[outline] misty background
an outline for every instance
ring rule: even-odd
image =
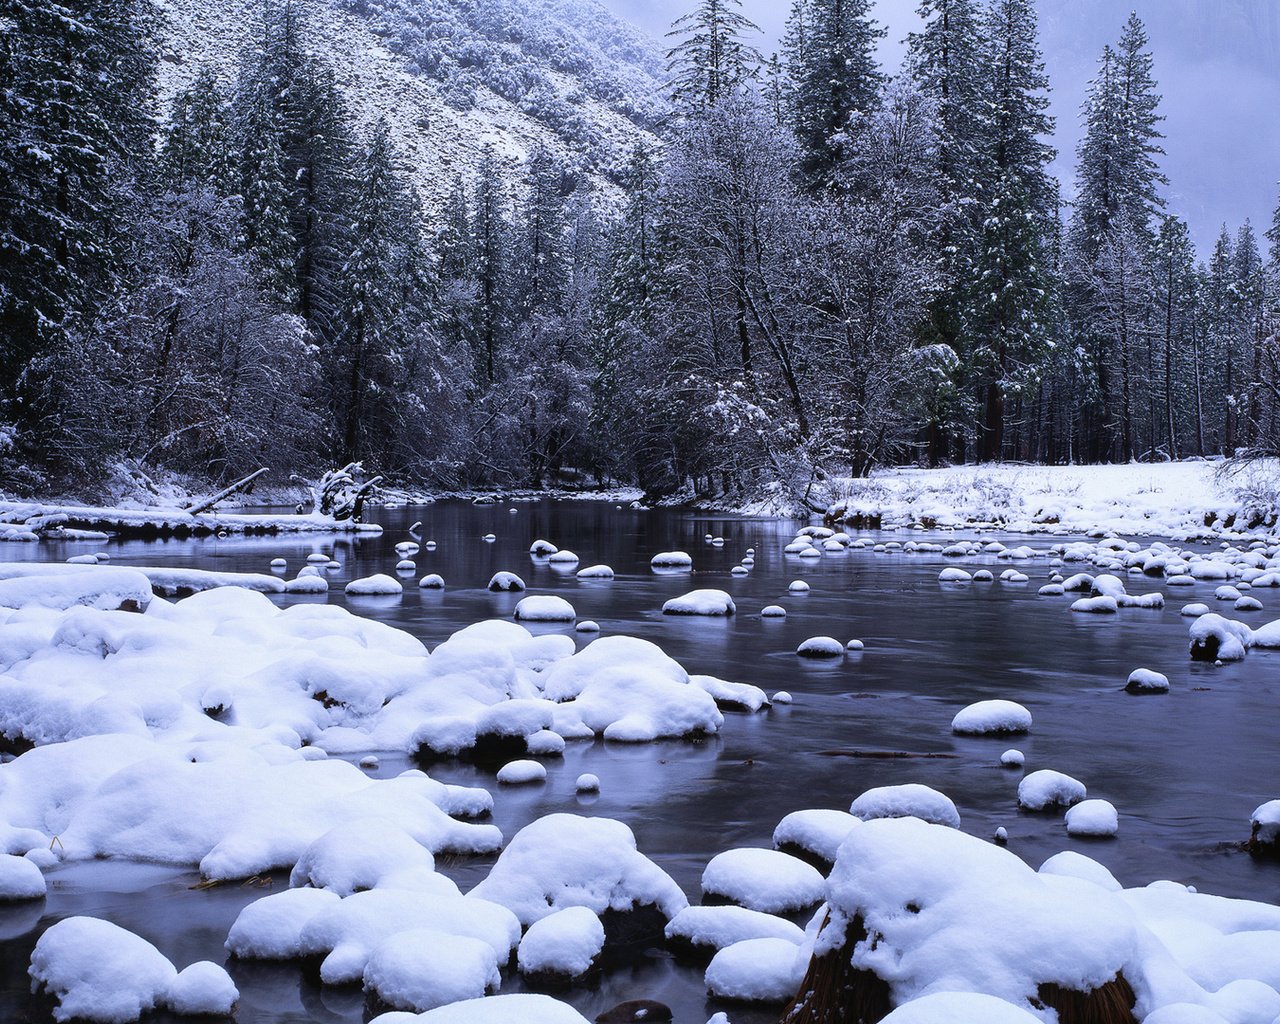
[[[1041,40],[1052,85],[1059,157],[1055,170],[1069,200],[1074,190],[1075,148],[1081,134],[1080,108],[1103,45],[1116,42],[1130,10],[1136,10],[1148,27],[1156,62],[1155,72],[1164,96],[1165,170],[1172,182],[1167,192],[1170,210],[1188,220],[1203,256],[1207,256],[1223,222],[1233,230],[1248,217],[1260,232],[1270,226],[1280,180],[1280,135],[1275,118],[1280,108],[1280,1],[1265,0],[1040,0]],[[880,51],[885,70],[896,71],[903,56],[905,37],[919,26],[916,0],[877,0],[877,19],[889,29]],[[601,0],[608,8],[661,39],[673,20],[693,7],[695,0]],[[763,38],[756,41],[766,55],[779,47],[790,6],[789,0],[743,0],[743,11],[762,28]]]

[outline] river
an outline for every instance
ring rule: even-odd
[[[436,779],[488,788],[497,801],[493,819],[507,837],[538,816],[562,810],[618,818],[633,828],[640,846],[698,902],[700,871],[712,856],[731,847],[768,845],[779,818],[802,807],[840,808],[869,787],[919,781],[949,794],[960,810],[965,831],[986,838],[1005,826],[1012,850],[1034,866],[1061,850],[1074,849],[1104,863],[1127,887],[1169,877],[1215,894],[1280,903],[1280,866],[1256,862],[1239,850],[1253,808],[1276,796],[1280,751],[1274,735],[1280,701],[1279,655],[1256,651],[1239,664],[1216,667],[1189,661],[1183,603],[1212,600],[1213,584],[1169,590],[1163,611],[1126,610],[1115,616],[1072,615],[1067,599],[1036,596],[1050,569],[1044,558],[1023,565],[1031,583],[940,586],[941,556],[856,550],[805,561],[782,553],[797,523],[623,508],[608,503],[541,501],[481,506],[459,501],[373,511],[381,537],[309,537],[110,542],[112,563],[266,572],[270,558],[283,556],[295,570],[311,551],[330,552],[339,563],[328,597],[274,597],[275,602],[327,600],[407,630],[431,646],[479,619],[509,618],[520,595],[489,593],[485,583],[499,569],[520,573],[533,593],[560,594],[607,635],[623,633],[655,641],[690,671],[793,693],[795,703],[754,715],[728,713],[722,733],[706,741],[647,744],[570,743],[563,759],[550,759],[544,786],[500,788],[489,773],[464,765],[432,765]],[[31,948],[42,929],[73,913],[105,917],[146,937],[180,966],[200,958],[224,963],[223,940],[239,909],[265,890],[233,886],[195,891],[196,873],[159,866],[94,862],[49,871],[50,894],[42,904],[0,908],[0,1020],[50,1021],[49,1007],[28,997],[25,970]],[[562,995],[589,1018],[623,999],[654,998],[672,1005],[679,1024],[700,1024],[720,1008],[737,1024],[776,1021],[777,1012],[725,1007],[705,998],[700,971],[658,954],[607,975],[592,988]],[[229,964],[241,992],[240,1024],[355,1023],[368,1018],[361,992],[315,986],[294,966]],[[1120,834],[1112,840],[1068,839],[1061,818],[1017,811],[1018,772],[999,767],[999,754],[1011,744],[1026,752],[1028,769],[1050,767],[1073,775],[1120,810]],[[957,709],[992,696],[1018,700],[1035,715],[1034,731],[1017,742],[954,737],[948,726]],[[339,584],[395,566],[394,547],[418,521],[424,546],[401,598],[348,598]],[[739,606],[732,619],[663,617],[662,602],[696,587],[725,588]],[[819,634],[864,640],[866,650],[833,663],[804,661],[793,654],[800,641]],[[1135,698],[1122,691],[1128,672],[1141,666],[1167,673],[1173,690],[1166,696]],[[656,575],[648,563],[655,552],[674,549],[692,553],[696,574]],[[565,572],[527,553],[535,537],[577,552],[581,562]],[[465,889],[483,876],[492,860],[441,861],[440,867]],[[13,545],[0,558],[65,558],[85,545]],[[615,568],[613,581],[578,580],[572,571],[599,562]],[[599,796],[577,796],[573,780],[587,770],[602,779]],[[916,533],[874,539],[953,541],[973,533]],[[848,756],[856,750],[946,756],[885,759]],[[729,575],[749,547],[755,549],[755,566],[745,578]],[[419,590],[414,583],[427,572],[444,576],[444,591]],[[394,775],[409,765],[404,758],[384,757],[376,775]],[[775,602],[788,607],[786,620],[761,619],[759,609]],[[1266,591],[1254,626],[1277,616]],[[964,560],[965,567],[1005,568],[993,556]],[[812,584],[807,596],[787,593],[795,578]],[[572,630],[571,626],[532,626],[534,632]],[[1165,589],[1157,578],[1133,590]],[[1042,548],[1048,538],[1015,539]],[[503,991],[521,990],[514,976]]]

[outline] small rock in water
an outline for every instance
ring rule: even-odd
[[[546,781],[546,769],[540,762],[529,760],[518,760],[507,763],[497,772],[497,781],[502,784],[509,785],[516,785]]]
[[[275,558],[270,561],[270,566],[273,568],[282,569],[287,568],[287,560],[283,558]]]
[[[760,613],[762,618],[785,618],[787,614],[785,608],[777,605],[771,605],[765,607]]]
[[[576,781],[576,791],[580,793],[592,793],[599,792],[600,788],[600,780],[595,774],[585,773],[578,777]]]
[[[793,696],[787,691],[778,691],[772,698],[772,703],[775,704],[785,705],[793,703]]]
[[[856,652],[861,651],[865,649],[865,643],[859,639],[852,639],[847,642],[846,647],[847,651]]]
[[[600,627],[598,623],[592,620],[581,620],[575,625],[575,630],[580,633],[595,633],[600,632]]]
[[[445,585],[442,577],[437,574],[430,574],[421,579],[419,585],[421,589],[443,589]]]
[[[1133,671],[1128,677],[1126,689],[1131,694],[1150,694],[1167,693],[1171,687],[1167,676],[1142,667]]]
[[[359,767],[367,769],[374,769],[378,767],[380,763],[379,758],[373,755],[368,755],[361,758],[359,762]]]
[[[807,582],[800,580],[791,582],[788,589],[792,593],[806,593],[810,591],[810,586]]]
[[[621,1003],[609,1010],[601,1013],[595,1018],[596,1024],[652,1024],[654,1022],[669,1022],[673,1020],[672,1010],[664,1004],[653,1000],[633,1000]]]
[[[1004,846],[1008,844],[1008,835],[1007,830],[1003,827],[999,827],[995,832],[993,839],[997,845]]]
[[[483,540],[487,543],[492,543],[496,541],[496,535],[491,533],[484,535]]]
[[[844,646],[836,639],[824,636],[808,638],[797,647],[796,652],[800,657],[815,658],[838,658],[844,654]]]
[[[1002,754],[1000,760],[1001,765],[1010,768],[1020,768],[1024,766],[1025,762],[1025,756],[1022,751],[1015,749],[1009,749]]]

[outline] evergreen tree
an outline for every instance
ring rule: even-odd
[[[1052,288],[1047,243],[1055,223],[1056,187],[1047,170],[1054,153],[1044,140],[1053,130],[1048,112],[1048,81],[1038,45],[1036,15],[1032,0],[994,0],[985,13],[983,35],[988,56],[987,117],[980,159],[989,190],[983,196],[982,232],[977,242],[974,272],[976,295],[968,316],[979,352],[976,364],[982,409],[977,456],[984,461],[1003,457],[1006,396],[1033,386],[1051,334],[1046,318]]]
[[[231,137],[230,109],[212,68],[204,67],[190,86],[179,93],[172,105],[161,156],[161,175],[166,186],[175,189],[206,185],[221,197],[236,192],[235,162]]]
[[[802,151],[801,170],[812,191],[830,187],[841,164],[852,154],[861,121],[876,109],[880,87],[886,79],[876,61],[876,44],[886,31],[871,17],[872,0],[798,0],[793,9],[789,34],[788,71],[792,80],[791,119]]]
[[[476,288],[476,322],[473,334],[477,348],[477,368],[480,381],[487,386],[492,386],[497,381],[498,361],[509,318],[509,287],[510,233],[496,155],[492,147],[486,147],[482,160],[473,211],[471,230],[472,271]]]
[[[741,12],[741,0],[700,0],[697,7],[674,22],[668,36],[681,40],[666,54],[673,98],[676,102],[696,109],[718,103],[758,76],[762,62],[761,54],[756,47],[744,41],[744,36],[761,30]]]

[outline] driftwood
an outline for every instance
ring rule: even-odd
[[[221,501],[230,496],[243,490],[247,491],[253,482],[269,470],[265,467],[239,480],[203,501],[189,505],[185,510],[191,514],[196,515],[210,511]]]
[[[313,497],[312,513],[341,521],[361,522],[365,503],[372,497],[383,478],[376,476],[362,483],[355,478],[363,469],[361,462],[353,462],[341,468],[327,471],[317,483],[310,485]],[[299,505],[296,510],[302,515],[305,511],[305,506]],[[290,477],[296,481],[301,478]]]

